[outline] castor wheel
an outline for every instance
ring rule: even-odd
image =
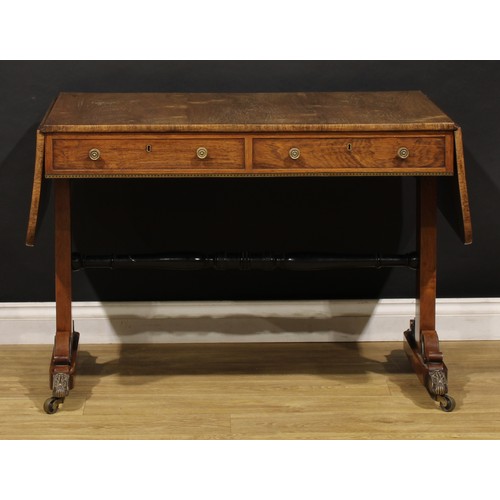
[[[46,400],[44,404],[44,411],[48,414],[53,414],[57,412],[59,408],[59,406],[63,403],[64,399],[64,398],[51,397]]]
[[[450,396],[446,394],[442,396],[438,396],[437,400],[438,399],[440,406],[441,409],[446,412],[450,412],[454,410],[456,405],[455,400]]]

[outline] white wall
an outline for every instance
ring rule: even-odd
[[[243,342],[301,342],[398,341],[414,316],[415,301],[411,299],[386,299],[377,301],[354,301],[240,302],[147,302],[121,303],[73,302],[73,315],[76,330],[81,332],[81,343]],[[439,299],[437,305],[437,330],[441,340],[500,340],[500,298],[474,299]],[[55,303],[0,303],[0,344],[52,344],[55,330]]]

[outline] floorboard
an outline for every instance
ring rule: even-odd
[[[43,402],[50,394],[48,386],[48,368],[51,346],[0,346],[0,439],[290,439],[411,439],[500,439],[500,341],[482,341],[478,342],[441,342],[449,372],[449,392],[456,399],[457,407],[453,413],[442,412],[420,384],[410,368],[400,342],[271,344],[216,344],[80,345],[76,385],[58,413],[49,416],[43,412]]]

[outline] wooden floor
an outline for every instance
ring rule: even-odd
[[[445,342],[441,344],[449,370],[450,394],[456,399],[457,407],[453,413],[442,412],[420,384],[410,368],[400,342],[358,343],[255,344],[81,345],[79,350],[78,371],[75,387],[57,414],[47,415],[42,411],[43,402],[50,394],[48,387],[48,366],[52,346],[0,346],[0,439],[496,439],[500,438],[500,342]]]

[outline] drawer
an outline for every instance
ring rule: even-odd
[[[79,175],[83,176],[102,175],[140,175],[182,172],[202,173],[208,171],[243,170],[245,165],[245,146],[243,138],[224,138],[220,139],[203,137],[171,138],[151,137],[101,136],[81,138],[75,137],[56,137],[52,138],[51,149],[47,163],[47,173],[53,175]]]
[[[405,135],[399,136],[358,136],[327,138],[255,138],[253,145],[253,169],[263,170],[272,169],[300,170],[343,171],[363,171],[412,172],[429,169],[447,170],[453,167],[447,155],[447,139],[445,135],[420,137]]]

